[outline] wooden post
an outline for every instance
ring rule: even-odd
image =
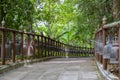
[[[63,49],[62,56],[64,57],[65,52],[64,49],[64,43],[62,43],[62,51]]]
[[[64,58],[64,53],[65,55],[64,50],[64,44],[62,42],[62,50],[63,50],[62,55]]]
[[[60,56],[60,42],[58,40],[58,56]]]
[[[43,48],[44,50],[43,43],[43,34],[41,32],[41,57],[43,57],[43,53],[44,51]]]
[[[52,44],[52,39],[50,37],[50,56],[52,56],[52,46],[51,48]]]
[[[103,54],[104,52],[104,47],[106,44],[106,33],[104,28],[103,31]],[[103,69],[107,70],[107,67],[108,59],[104,59],[103,57]]]
[[[60,42],[58,40],[58,56],[60,56],[60,50],[59,52],[60,46]]]
[[[61,55],[61,41],[60,44],[60,49],[59,47],[60,51],[60,57]]]
[[[21,45],[22,45],[21,49],[21,53],[22,57],[21,55],[21,61],[25,60],[24,59],[24,55],[23,48],[23,32],[21,32]]]
[[[48,56],[50,56],[50,37],[48,35],[48,45],[47,43],[48,47]]]
[[[37,46],[38,54],[38,58],[40,58],[40,51],[41,49],[39,43],[39,35],[37,35],[37,41],[38,45],[37,43],[38,48]]]
[[[78,56],[76,57],[79,57],[79,52],[78,54],[79,48],[78,46],[77,48],[77,52]]]
[[[58,50],[59,46],[58,45],[58,41],[56,41],[57,52],[57,56],[59,56],[59,51]]]
[[[55,40],[54,39],[52,40],[53,52],[52,53],[54,57],[55,51]]]
[[[103,61],[103,55],[100,55],[100,62],[102,65]]]
[[[120,27],[119,27],[119,35],[118,35],[118,41],[119,41],[119,67],[120,67]],[[119,72],[120,72],[120,69]],[[119,25],[120,26],[120,25]]]
[[[62,54],[62,43],[60,43],[60,48],[61,52],[59,53],[61,53],[61,57],[63,57]]]
[[[60,41],[60,55],[62,58],[62,43]]]
[[[33,58],[35,58],[35,53],[36,55],[35,50],[35,37],[34,32],[32,35],[33,39],[32,43],[33,51]]]
[[[16,51],[16,43],[15,36],[15,32],[12,32],[12,36],[13,46],[13,51],[12,60],[15,64],[16,59],[15,61]]]
[[[96,56],[98,63],[99,61],[99,56],[98,51],[97,49]],[[99,35],[98,31],[96,35],[98,36],[96,37],[97,39],[98,42]],[[98,45],[97,48],[98,50]]]
[[[55,47],[56,57],[57,55],[57,41],[55,39]]]
[[[44,37],[45,43],[44,41],[45,51],[45,57],[47,57],[47,56],[46,52],[47,54],[46,47],[46,37]]]
[[[107,70],[107,65],[108,59],[103,59],[103,69],[106,70]]]
[[[98,58],[100,63],[103,62],[101,60],[101,56],[99,52],[98,56],[99,54]],[[100,39],[100,35],[101,36],[99,31],[98,35],[99,34],[98,38],[99,37],[98,39]]]
[[[51,50],[50,48],[51,52],[51,56],[53,56],[53,40],[51,38]]]
[[[28,38],[28,44],[27,55],[28,59],[29,59],[31,55],[30,52],[30,34],[27,34]]]
[[[1,53],[2,61],[2,65],[5,65],[5,60],[6,62],[5,58],[6,54],[5,47],[5,42],[6,42],[5,38],[6,34],[5,36],[5,30],[2,30],[2,42]]]

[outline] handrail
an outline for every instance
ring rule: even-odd
[[[93,54],[94,53],[93,48],[80,47],[67,44],[64,43],[59,41],[60,40],[53,39],[49,37],[51,36],[45,36],[42,34],[37,34],[33,32],[25,32],[22,30],[17,30],[9,28],[4,27],[0,27],[0,32],[2,33],[1,38],[2,38],[2,42],[0,43],[2,43],[0,47],[1,47],[1,50],[0,55],[3,55],[1,56],[2,64],[2,65],[6,64],[6,59],[7,61],[6,56],[7,56],[11,58],[12,60],[12,62],[16,62],[16,56],[19,56],[20,54],[21,60],[22,62],[25,58],[25,56],[29,59],[31,57],[31,53],[32,53],[32,57],[35,59],[35,58],[39,58],[53,56],[57,57],[58,56],[65,57],[67,52],[68,53],[70,54],[67,56],[82,56],[80,55],[84,56],[87,55],[89,56]],[[8,32],[10,33],[12,37],[11,38],[11,43],[10,44],[6,44],[7,43],[6,38],[7,38],[6,36]],[[20,40],[18,41],[16,41],[16,36],[19,35]],[[28,39],[25,42],[24,38]],[[7,45],[11,46],[7,48],[6,46],[9,46]],[[7,50],[8,48],[12,48],[8,50]],[[20,51],[16,51],[16,49],[18,50]],[[26,36],[26,37],[23,36],[27,35]],[[26,42],[26,44],[23,43]],[[13,45],[9,45],[11,44]],[[16,54],[17,53],[19,54]],[[9,53],[9,56],[8,55]]]
[[[115,61],[116,60],[117,60],[119,59],[120,61],[120,58],[118,55],[120,55],[120,21],[116,21],[118,22],[108,23],[110,24],[104,24],[96,31],[95,36],[95,53],[97,61],[99,62],[103,65],[103,69],[108,70],[108,61],[110,64],[113,57]],[[120,62],[119,60],[117,64],[117,65],[120,64]],[[113,62],[112,64],[114,64]],[[120,68],[120,65],[119,66]]]
[[[102,26],[101,25],[101,29],[100,27],[97,31],[98,32],[102,31],[102,27],[104,29],[108,29],[114,27],[114,28],[117,27],[115,28],[120,27],[120,21],[116,21],[118,22],[109,23],[111,24],[106,24]]]

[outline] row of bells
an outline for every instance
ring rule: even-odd
[[[117,42],[118,39],[117,38],[113,38],[113,40],[110,40],[109,37],[106,41],[106,45],[104,47],[102,41],[100,40],[96,41],[95,44],[95,48],[99,55],[103,55],[103,58],[108,59],[113,58],[117,60],[118,60],[118,55],[119,51],[118,40]]]

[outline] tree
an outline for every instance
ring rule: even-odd
[[[3,17],[5,18],[6,26],[11,28],[18,29],[22,26],[22,28],[24,28],[28,30],[29,29],[28,26],[30,26],[33,22],[33,20],[34,10],[35,12],[33,4],[32,5],[31,1],[25,0],[14,0],[16,1],[11,0],[5,1],[7,0],[1,0],[1,15],[3,15],[5,16],[1,16],[1,21]]]
[[[120,20],[120,0],[113,0],[113,14],[114,20]]]
[[[30,25],[34,31],[35,30],[37,34],[40,34],[42,31],[46,36],[50,34],[51,38],[55,38],[60,40],[66,43],[77,45],[88,46],[89,42],[90,39],[94,39],[94,35],[95,29],[99,27],[102,23],[102,19],[104,15],[105,16],[108,18],[108,22],[113,22],[113,16],[114,14],[114,19],[119,20],[119,7],[120,3],[119,0],[15,0],[17,1],[9,0],[10,1],[1,0],[2,3],[1,4],[0,9],[2,16],[0,16],[2,21],[3,16],[5,16],[6,25],[11,28],[18,29],[24,28],[25,30],[29,31]],[[112,8],[113,6],[113,10],[112,12]],[[7,13],[4,15],[2,14]]]

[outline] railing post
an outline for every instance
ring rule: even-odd
[[[61,42],[59,42],[59,48],[60,58],[61,56]]]
[[[55,39],[53,39],[53,44],[52,42],[53,46],[53,55],[54,57],[56,53],[55,50],[56,46],[55,43]]]
[[[104,47],[106,43],[105,44],[106,40],[106,36],[105,29],[103,27],[107,22],[107,19],[104,15],[103,21],[102,25],[103,23],[102,27],[102,35],[103,39],[102,42],[103,40],[102,44],[103,42],[103,47],[102,52],[104,55]],[[103,59],[103,62],[102,61],[103,65],[103,69],[107,70],[107,67],[108,59]],[[101,57],[103,58],[103,56]]]
[[[43,45],[44,47],[43,42],[43,33],[41,33],[41,57],[43,57],[44,48]]]
[[[74,57],[75,53],[75,46],[73,46],[72,49],[72,57]]]
[[[79,52],[81,58],[81,47],[79,47]]]
[[[5,38],[6,34],[5,36],[5,30],[4,29],[6,28],[3,28],[2,33],[2,43],[1,52],[2,56],[1,54],[2,60],[2,65],[5,65],[5,60],[6,62],[5,58],[6,54],[5,47],[5,42],[6,42]]]
[[[79,55],[78,54],[78,47],[76,46],[75,52],[78,58]],[[73,45],[73,47],[74,47],[74,46]]]
[[[78,50],[79,54],[79,58],[80,57],[81,51],[80,50],[80,46]]]
[[[58,40],[58,56],[60,56],[60,42]]]
[[[75,52],[77,55],[78,58],[78,51],[77,53],[78,47],[76,45],[76,49]]]
[[[44,40],[45,40],[44,44],[45,48],[45,57],[47,57],[47,53],[46,44],[46,37],[44,35]]]
[[[37,58],[35,56],[35,39],[34,41],[35,37],[34,32],[32,35],[33,39],[32,43],[33,51],[33,58]]]
[[[60,41],[60,52],[62,58],[62,43]]]
[[[79,47],[77,47],[77,52],[79,58],[79,52],[78,54]]]
[[[60,41],[59,42],[59,55],[61,58],[61,52]]]
[[[39,43],[39,35],[37,35],[37,41],[38,45],[37,43],[38,48],[37,46],[38,54],[38,58],[40,58],[40,51],[41,49]]]
[[[23,48],[23,31],[21,31],[21,46],[22,44],[21,51],[21,61],[25,60],[24,59],[24,55]]]
[[[48,36],[48,56],[50,56],[50,36]]]
[[[120,26],[119,29],[118,37],[119,45],[119,55],[118,59],[119,63],[119,68],[120,66]],[[119,70],[119,72],[120,72],[120,71]]]
[[[83,58],[84,51],[84,47],[81,47],[82,51],[81,57],[82,56]]]
[[[75,52],[77,58],[77,52],[76,54],[77,47],[75,45]]]
[[[99,60],[99,56],[98,51],[98,47],[97,45],[97,49],[96,56],[98,62]],[[96,36],[97,40],[98,43],[98,38],[99,36],[98,31],[96,35],[98,36]]]
[[[62,56],[64,57],[65,52],[64,49],[64,43],[62,43],[62,51],[63,49]]]
[[[28,38],[28,44],[27,55],[28,60],[29,59],[31,55],[30,52],[30,34],[27,34]]]
[[[13,53],[12,60],[15,64],[16,58],[15,60],[16,52],[16,43],[15,36],[15,32],[12,32],[12,36],[13,46]]]
[[[100,51],[99,54],[97,55],[99,55],[98,57],[100,64],[101,62]],[[98,40],[100,36],[100,31],[98,34]]]
[[[62,58],[62,43],[60,41],[60,55]]]
[[[50,54],[52,57],[52,39],[50,37]]]
[[[62,42],[62,55],[64,58],[64,44]]]
[[[56,57],[57,55],[57,41],[55,39],[55,47],[56,51],[55,49],[56,53]]]
[[[66,48],[66,44],[64,44],[64,53],[65,51],[64,56],[67,57],[66,53],[67,55]]]
[[[100,62],[102,65],[103,61],[103,55],[102,54],[104,53],[101,53],[100,56]],[[102,36],[103,36],[103,32],[101,32],[100,36]],[[102,50],[101,52],[103,52]],[[102,35],[101,35],[101,34],[102,34]]]
[[[60,56],[59,45],[59,39],[58,42],[58,56]]]
[[[58,49],[58,56],[60,56],[59,47],[59,39],[58,41],[58,45],[57,43]]]
[[[75,58],[77,55],[76,50],[76,46],[74,46],[74,48]]]
[[[105,34],[106,36],[105,29],[103,29],[103,55],[104,53],[104,47],[106,43],[105,44],[106,38]],[[104,59],[103,57],[103,69],[107,70],[107,65],[108,59]]]
[[[53,40],[51,38],[51,56],[53,56]]]
[[[58,43],[56,44],[57,50],[57,56],[59,56],[59,52],[58,41],[55,41]]]

